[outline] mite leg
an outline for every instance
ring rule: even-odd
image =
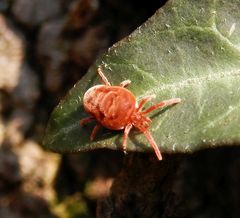
[[[143,132],[146,137],[153,148],[158,159],[158,160],[162,160],[162,156],[160,151],[155,141],[150,133],[151,132],[148,132],[147,130]]]
[[[122,148],[124,153],[126,153],[126,146],[127,140],[129,133],[132,128],[132,124],[129,124],[125,127],[124,132],[123,139]]]
[[[156,109],[166,106],[168,106],[181,102],[181,99],[179,98],[172,98],[174,99],[165,100],[154,105],[143,111],[142,114],[147,114]]]
[[[79,123],[80,123],[81,126],[83,126],[87,123],[92,121],[96,119],[92,117],[89,117],[81,119]]]
[[[90,136],[90,140],[93,141],[97,133],[101,127],[101,125],[100,124],[96,124],[92,131],[92,132]]]
[[[151,95],[145,97],[141,100],[137,109],[137,112],[141,110],[145,103],[146,103],[157,96],[153,95],[155,94]]]
[[[100,67],[98,67],[97,71],[102,81],[105,85],[111,86],[110,82],[108,80],[104,74],[103,73]]]
[[[129,85],[131,82],[130,80],[125,80],[121,82],[120,85],[121,87],[125,87]]]

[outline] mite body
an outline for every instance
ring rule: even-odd
[[[178,98],[162,101],[142,111],[144,104],[156,96],[150,95],[144,98],[137,104],[135,96],[128,90],[125,87],[130,84],[131,80],[126,80],[122,82],[119,86],[112,86],[104,75],[100,68],[98,68],[98,73],[102,80],[105,85],[97,85],[90,88],[84,95],[83,100],[84,108],[87,113],[92,116],[85,118],[80,121],[81,126],[96,119],[97,123],[92,132],[90,138],[92,141],[95,137],[97,132],[101,126],[105,127],[112,130],[119,130],[124,129],[123,141],[122,146],[124,153],[126,150],[126,146],[128,135],[133,126],[140,130],[146,137],[153,148],[155,152],[158,159],[161,160],[162,158],[161,153],[156,143],[148,130],[151,120],[147,115],[149,113],[154,110],[165,106],[169,106],[180,102],[181,100]]]
[[[116,130],[120,130],[124,128],[129,122],[132,116],[135,111],[136,106],[136,100],[133,94],[128,90],[122,87],[118,86],[97,85],[91,88],[85,93],[84,98],[84,107],[87,113],[91,114],[100,123],[105,127],[109,129]]]

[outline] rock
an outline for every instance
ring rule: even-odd
[[[30,126],[33,119],[33,116],[30,110],[34,107],[36,101],[40,93],[38,85],[38,79],[35,73],[24,60],[25,52],[25,41],[22,35],[17,32],[10,22],[0,15],[0,66],[1,70],[0,77],[0,88],[6,92],[1,95],[3,102],[0,107],[0,111],[9,115],[5,119],[5,132],[1,131],[0,138],[0,144],[4,141],[8,144],[14,145],[20,143],[23,139],[23,134],[27,131]],[[0,127],[1,129],[1,122]]]
[[[42,23],[43,22],[56,17],[61,13],[61,0],[51,0],[51,3],[47,0],[15,0],[12,7],[12,12],[18,21],[29,27],[33,27]]]
[[[1,131],[0,136],[0,144],[3,143],[6,145],[13,147],[16,146],[23,141],[26,133],[31,126],[34,119],[33,111],[36,101],[39,97],[40,93],[38,86],[38,80],[35,73],[30,68],[27,64],[23,64],[18,71],[19,73],[19,77],[14,89],[12,88],[10,93],[8,95],[4,96],[1,112],[7,112],[8,116],[5,117],[4,122],[5,123],[4,127],[4,131]],[[1,121],[0,123],[0,130],[1,128]]]
[[[39,61],[43,67],[44,71],[45,81],[45,86],[48,91],[53,92],[57,92],[61,87],[65,81],[71,80],[75,81],[81,77],[82,71],[86,70],[101,52],[107,48],[109,41],[102,26],[98,26],[90,27],[82,34],[76,39],[72,39],[64,38],[63,33],[65,25],[65,20],[55,20],[47,23],[41,28],[38,40],[38,44],[37,48]],[[67,68],[68,64],[71,66]],[[68,79],[64,78],[67,77]]]
[[[98,0],[83,0],[79,1],[73,1],[70,5],[69,3],[68,11],[68,15],[66,19],[66,22],[65,29],[70,30],[78,30],[84,28],[82,27],[86,27],[95,16],[99,8],[99,4]]]
[[[5,128],[4,141],[7,145],[14,147],[18,146],[24,139],[24,136],[31,126],[34,118],[32,113],[31,110],[29,110],[21,108],[16,108],[11,114],[9,118],[6,122]]]
[[[76,64],[76,65],[86,69],[90,66],[92,62],[96,59],[98,55],[104,51],[109,43],[109,41],[106,34],[105,33],[105,29],[100,25],[98,26],[90,27],[86,30],[82,36],[75,40],[73,40],[69,53],[70,53],[70,57],[71,62]]]
[[[11,1],[12,0],[1,0],[0,3],[0,12],[5,11],[9,8]]]
[[[20,69],[19,68],[20,74],[20,75],[18,83],[12,94],[13,94],[14,102],[14,104],[19,105],[20,105],[25,108],[30,109],[34,106],[36,101],[40,95],[38,80],[36,73],[31,69],[27,63],[23,63]]]
[[[87,196],[91,199],[98,200],[96,199],[101,199],[108,196],[110,193],[110,189],[112,185],[113,179],[114,178],[104,178],[98,177],[100,178],[97,178],[93,181],[89,181],[87,184],[85,192],[86,196]]]
[[[23,107],[24,106],[15,105],[14,111],[12,109],[11,113],[8,118],[5,122],[3,139],[3,143],[11,147],[15,147],[17,146],[24,141],[25,135],[30,128],[34,119],[34,115],[31,109],[28,109],[27,106]]]
[[[44,71],[45,83],[44,85],[47,90],[51,92],[56,92],[60,87],[63,81],[63,77],[62,70],[63,65],[66,61],[67,57],[67,53],[66,51],[68,46],[67,43],[62,40],[61,35],[64,25],[64,19],[57,19],[59,20],[54,20],[43,25],[38,36],[37,51],[38,60],[42,66]]]
[[[56,217],[51,213],[49,206],[45,200],[41,198],[30,193],[24,192],[23,192],[19,190],[14,193],[16,194],[12,196],[8,196],[5,201],[8,201],[7,205],[3,205],[2,208],[5,208],[5,214],[10,215],[9,217],[7,216],[2,218],[42,218],[52,218]],[[1,211],[1,204],[0,206],[0,213]]]
[[[9,150],[1,148],[0,151],[0,193],[3,193],[7,192],[8,189],[20,183],[21,179],[21,175],[19,169],[18,163],[18,159],[16,155],[12,152]]]
[[[21,68],[25,52],[24,51],[24,42],[23,38],[16,30],[9,21],[7,21],[1,14],[0,17],[0,67],[1,71],[0,76],[0,89],[4,89],[6,91],[11,91],[17,86],[20,76],[21,73],[19,69]]]
[[[76,81],[82,77],[82,76],[100,53],[104,51],[109,44],[109,40],[107,36],[105,26],[101,23],[93,26],[91,23],[95,16],[98,10],[98,1],[94,0],[84,0],[80,1],[72,1],[66,9],[66,13],[64,17],[54,19],[44,23],[41,28],[38,36],[37,51],[37,57],[43,69],[44,77],[44,87],[50,92],[59,94],[59,90],[63,90],[63,86],[66,89],[69,82],[71,87]]]
[[[0,217],[5,218],[21,218],[19,215],[15,214],[13,214],[15,213],[8,208],[9,207],[0,206]]]
[[[2,144],[4,139],[5,129],[2,118],[0,115],[0,148]]]
[[[30,140],[26,140],[19,146],[14,149],[14,151],[18,156],[21,175],[24,179],[24,183],[22,184],[22,188],[25,192],[29,192],[37,196],[42,197],[48,201],[54,200],[55,194],[53,187],[53,182],[57,173],[60,156],[57,154],[46,152],[35,142]]]

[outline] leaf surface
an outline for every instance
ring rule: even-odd
[[[102,129],[93,142],[89,139],[94,123],[83,127],[79,126],[79,120],[88,116],[84,110],[82,99],[85,92],[91,87],[100,83],[96,70],[99,65],[112,85],[118,85],[122,80],[130,79],[132,83],[127,88],[133,92],[138,101],[146,95],[153,94],[157,96],[148,106],[165,99],[178,97],[182,99],[182,103],[160,111],[153,112],[150,116],[153,120],[150,130],[161,151],[169,153],[178,152],[192,152],[204,148],[225,145],[240,144],[240,12],[240,0],[198,0],[175,0],[170,1],[145,23],[128,37],[111,47],[106,54],[100,57],[83,78],[71,89],[67,95],[54,110],[49,121],[44,141],[45,147],[58,152],[69,152],[102,148],[120,149],[122,140],[122,131],[113,131]],[[150,150],[150,146],[142,133],[133,130],[130,134],[126,150]]]

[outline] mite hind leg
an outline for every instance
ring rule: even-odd
[[[102,125],[98,123],[99,124],[96,124],[92,131],[92,132],[90,136],[90,140],[93,141],[95,138],[97,133],[100,129],[102,126]]]
[[[122,149],[125,154],[126,152],[126,146],[129,133],[133,126],[131,125],[133,124],[129,124],[125,127],[124,132],[122,145]]]
[[[158,159],[158,160],[162,160],[162,156],[160,151],[155,141],[149,131],[147,131],[147,130],[143,132],[150,144],[154,150],[156,155]]]

